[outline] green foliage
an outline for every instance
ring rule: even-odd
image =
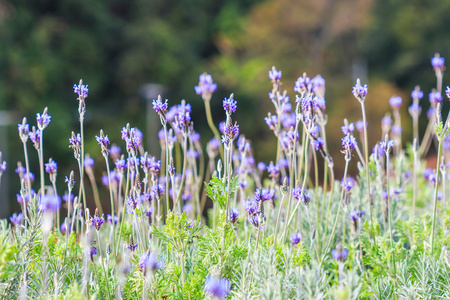
[[[154,225],[152,233],[156,238],[160,239],[168,246],[170,250],[175,250],[179,254],[185,255],[186,248],[188,244],[192,243],[204,226],[200,224],[200,220],[189,222],[188,220],[188,216],[185,212],[182,214],[177,214],[173,212],[169,212],[167,216],[167,221],[166,225],[162,231],[155,226]]]
[[[211,180],[207,183],[206,188],[207,195],[222,209],[226,209],[227,193],[227,184],[224,178],[220,178],[213,176]],[[230,182],[230,199],[233,197],[237,190],[238,186],[238,176],[234,176]]]

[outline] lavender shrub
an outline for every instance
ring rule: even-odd
[[[161,150],[159,157],[145,151],[142,132],[128,123],[121,130],[123,142],[110,140],[103,130],[95,137],[84,137],[84,118],[89,87],[81,81],[73,87],[79,103],[80,133],[68,134],[68,145],[72,148],[79,170],[65,177],[68,191],[57,191],[56,186],[58,165],[43,148],[43,133],[51,119],[47,109],[36,117],[36,126],[30,126],[24,118],[18,129],[24,152],[25,167],[18,161],[16,171],[22,185],[16,196],[22,210],[0,222],[0,292],[4,299],[114,299],[337,299],[450,298],[449,246],[450,212],[448,205],[449,117],[443,118],[441,111],[444,105],[442,89],[445,60],[437,54],[431,61],[437,80],[436,88],[429,95],[430,104],[429,123],[423,137],[419,136],[418,124],[423,94],[418,85],[412,92],[410,101],[394,95],[388,100],[392,110],[381,121],[383,141],[370,148],[365,103],[372,100],[367,85],[358,81],[350,92],[361,105],[361,117],[353,122],[343,121],[340,153],[332,153],[345,161],[344,177],[336,178],[326,134],[325,78],[303,74],[295,83],[293,102],[286,91],[282,91],[282,72],[273,67],[269,72],[271,87],[268,97],[275,107],[265,120],[278,148],[271,162],[255,162],[253,144],[240,132],[245,130],[232,118],[239,113],[239,97],[232,94],[222,100],[224,121],[219,124],[212,119],[210,107],[217,85],[209,74],[201,74],[195,91],[204,101],[208,124],[212,132],[205,152],[191,116],[191,105],[185,102],[169,107],[170,100],[153,99],[153,107],[160,119],[162,128],[159,135]],[[98,178],[93,169],[95,162],[84,150],[85,140],[95,138],[105,162],[104,176]],[[412,118],[414,140],[409,143],[402,140],[401,109],[407,102],[411,103],[408,110]],[[436,167],[427,170],[423,159],[434,140],[438,154]],[[29,161],[35,157],[27,152],[29,140],[37,151],[39,182],[35,184]],[[100,180],[109,192],[110,212],[102,208],[97,184]],[[94,198],[96,207],[92,216],[85,202],[88,197]],[[10,164],[0,159],[0,178]],[[359,173],[349,175],[350,164],[358,166]],[[211,200],[214,206],[206,212],[206,203]],[[322,161],[324,165],[323,173],[317,168]],[[445,93],[450,99],[450,86]],[[88,182],[93,189],[85,189]]]

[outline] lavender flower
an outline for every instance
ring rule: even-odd
[[[346,177],[345,182],[343,179],[341,182],[341,187],[347,190],[348,192],[353,188],[355,181],[353,177]]]
[[[96,209],[95,212],[94,217],[91,217],[90,219],[92,226],[94,226],[95,227],[98,232],[101,226],[104,222],[103,214],[101,218],[98,213],[98,209]]]
[[[230,219],[231,223],[233,223],[234,224],[237,220],[239,216],[239,210],[237,208],[233,208],[230,213]]]
[[[16,199],[18,203],[22,204],[25,198],[26,203],[32,201],[30,200],[36,196],[36,193],[34,189],[31,189],[30,191],[30,195],[27,193],[23,199],[22,195],[20,194],[16,194]],[[30,198],[31,195],[31,199]]]
[[[132,252],[134,252],[138,245],[137,242],[135,245],[134,243],[133,236],[134,235],[130,234],[129,239],[129,244],[128,244],[125,242],[124,241],[125,248],[129,249]]]
[[[88,97],[88,91],[89,93],[88,85],[80,84],[79,85],[75,84],[74,83],[73,90],[74,88],[74,93],[78,94],[80,97],[81,98],[85,99],[84,98]]]
[[[41,138],[41,130],[39,129],[32,131],[29,132],[29,137],[31,141],[32,141],[35,146],[35,147],[39,147],[39,143]]]
[[[433,89],[432,92],[429,93],[429,100],[431,104],[436,105],[439,103],[442,103],[443,98],[440,92],[437,91]]]
[[[206,293],[210,294],[214,297],[219,298],[217,299],[222,299],[227,297],[230,289],[230,283],[228,279],[224,278],[219,278],[211,276],[209,276],[206,280],[204,289]]]
[[[106,157],[109,153],[108,146],[110,143],[108,136],[109,135],[104,135],[103,130],[100,130],[100,136],[95,136],[96,139],[98,143],[101,147],[102,154]]]
[[[412,103],[409,107],[409,111],[410,115],[414,117],[415,115],[416,117],[420,115],[422,109],[420,105],[416,103]]]
[[[224,98],[223,103],[223,107],[227,115],[231,115],[231,114],[236,112],[237,106],[237,101],[234,100],[234,94],[232,94],[231,93],[230,98]]]
[[[267,168],[268,174],[269,172],[269,177],[272,177],[270,178],[275,179],[279,177],[280,171],[278,166],[273,164],[273,162],[271,161]]]
[[[332,257],[336,260],[341,262],[345,260],[347,258],[348,254],[348,250],[346,249],[342,249],[342,245],[338,245],[337,249],[333,249],[332,252]]]
[[[367,85],[361,86],[360,81],[358,78],[356,85],[353,87],[353,91],[352,92],[354,96],[358,101],[362,102],[364,101],[368,91],[368,89]]]
[[[46,128],[49,125],[51,118],[52,117],[47,114],[47,108],[45,108],[43,113],[41,116],[38,112],[36,115],[37,124],[39,129],[42,130]]]
[[[380,142],[380,150],[385,152],[387,155],[390,151],[390,149],[394,147],[394,143],[393,140],[387,140],[389,141],[384,141]]]
[[[272,81],[273,82],[279,81],[282,77],[282,71],[277,71],[274,65],[271,70],[268,71],[269,77]]]
[[[113,144],[110,148],[110,153],[112,157],[118,157],[116,158],[120,157],[121,151],[121,150],[120,146]]]
[[[432,58],[431,59],[431,64],[433,68],[437,71],[438,70],[443,70],[445,67],[445,59],[442,57],[440,57],[439,53],[436,53],[434,57]]]
[[[212,76],[206,73],[204,73],[199,76],[199,81],[198,85],[194,87],[197,94],[202,96],[203,100],[208,101],[217,88],[217,84],[213,82]]]
[[[107,214],[107,220],[111,225],[113,222],[113,218],[111,214]],[[119,220],[119,217],[116,215],[114,215],[114,225],[118,225],[117,224]]]
[[[353,135],[348,135],[343,138],[342,139],[342,145],[345,150],[349,152],[355,148],[357,144],[356,140]]]
[[[416,86],[414,90],[411,92],[411,96],[414,100],[415,99],[419,100],[423,98],[423,91],[421,91],[419,86]]]
[[[84,253],[85,257],[89,257],[91,260],[92,262],[93,260],[93,256],[98,254],[97,249],[96,247],[92,245],[90,248],[90,249],[84,251]]]
[[[294,187],[292,192],[294,199],[298,200],[299,201],[304,205],[306,206],[308,205],[311,198],[310,194],[306,191],[306,188],[296,187]]]
[[[84,167],[87,168],[93,168],[95,163],[94,159],[87,155],[86,155],[84,159]]]
[[[366,212],[364,211],[357,211],[354,209],[350,212],[349,217],[351,220],[351,221],[355,222],[364,215],[365,215]]]
[[[139,268],[143,271],[145,276],[147,270],[151,270],[153,272],[157,270],[162,269],[164,263],[160,260],[158,261],[155,253],[152,253],[149,251],[148,251],[140,256],[139,264]]]
[[[396,110],[399,109],[402,103],[402,98],[399,96],[394,96],[389,99],[389,103],[392,108],[392,109]]]
[[[294,91],[301,94],[302,92],[311,91],[312,87],[312,83],[310,78],[306,76],[306,73],[304,73],[303,76],[299,77],[295,83],[294,87]]]
[[[24,143],[28,140],[29,134],[29,126],[30,125],[26,124],[26,118],[24,118],[22,123],[20,124],[18,124],[18,128],[19,136],[23,143]]]
[[[450,98],[450,88],[448,85],[445,92],[448,98]]]
[[[355,126],[358,132],[363,133],[364,131],[364,124],[363,120],[359,120],[355,122]]]
[[[257,201],[266,201],[271,200],[272,202],[275,198],[276,200],[276,195],[274,189],[269,189],[264,188],[260,189],[256,189],[256,190],[254,193],[255,197]]]
[[[5,170],[6,172],[7,165],[6,161],[4,161],[0,163],[0,177]],[[1,151],[0,153],[0,159],[1,157]]]
[[[341,128],[342,131],[344,135],[352,134],[354,132],[355,128],[355,127],[354,123],[350,123],[348,124],[344,124]]]
[[[71,201],[73,204],[75,197],[73,193],[71,193],[69,194],[67,191],[62,197],[62,200],[65,202]]]
[[[51,173],[52,174],[56,173],[57,169],[57,163],[50,158],[49,163],[45,163],[45,170],[47,173]]]
[[[22,213],[17,214],[15,213],[9,218],[12,224],[16,226],[19,226],[21,223],[23,217]]]
[[[244,208],[246,212],[247,212],[249,216],[256,214],[258,210],[258,205],[255,199],[254,198],[250,198],[249,200],[244,202]]]
[[[302,239],[302,237],[301,233],[294,233],[290,235],[290,240],[293,245],[295,245],[299,244]]]
[[[222,143],[223,143],[229,146],[232,142],[232,141],[238,137],[239,133],[239,126],[236,121],[234,125],[228,123],[224,130],[222,137]]]
[[[44,195],[40,196],[39,201],[39,210],[45,212],[55,212],[60,209],[61,200],[59,196],[54,194],[50,194],[48,195]]]

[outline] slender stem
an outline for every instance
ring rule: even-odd
[[[98,251],[100,253],[101,263],[104,273],[105,277],[106,285],[108,294],[108,298],[111,299],[111,296],[109,288],[109,281],[108,272],[107,272],[104,264],[102,251],[100,241],[99,231],[97,230],[96,229],[97,235],[97,240],[99,248]]]
[[[94,175],[92,171],[88,172],[86,172],[90,181],[92,187],[94,199],[96,206],[99,210],[99,214],[101,215],[103,214],[103,210],[101,202],[99,196],[98,188],[96,183]]]
[[[437,161],[436,174],[435,189],[434,193],[433,216],[432,226],[431,247],[431,253],[433,256],[434,244],[434,240],[436,223],[437,207],[437,201],[439,180],[439,171],[441,162],[442,148],[442,134],[439,138],[438,143],[438,152]]]
[[[175,202],[174,203],[174,210],[177,205],[178,205],[181,198],[182,190],[183,186],[185,182],[186,176],[187,158],[187,137],[185,136],[183,140],[183,150],[184,154],[183,161],[183,170],[182,177],[180,185],[178,194]]]
[[[341,190],[341,194],[340,199],[338,206],[338,210],[335,219],[333,227],[331,234],[328,239],[328,240],[324,249],[326,249],[325,250],[320,263],[321,265],[327,253],[331,242],[334,237],[340,212],[342,205],[344,193],[344,189],[342,186]],[[347,159],[346,157],[346,162],[345,164],[343,181],[345,182],[346,180],[348,168],[348,166],[350,159]]]
[[[413,216],[413,220],[415,217],[416,199],[417,189],[417,183],[416,185],[417,177],[417,166],[418,162],[417,155],[418,157],[417,149],[416,145],[418,140],[415,137],[413,144],[414,159],[413,172],[413,179],[412,177],[413,185],[413,210],[412,214]]]
[[[282,198],[279,205],[279,209],[277,217],[275,229],[274,234],[274,240],[276,241],[277,234],[278,230],[278,226],[281,213],[285,197],[286,197],[286,193],[282,193]]]
[[[84,133],[83,118],[80,117],[80,126],[81,146],[81,159],[80,178],[80,185],[79,198],[82,194],[84,209],[86,209],[87,208],[86,203],[86,199],[84,183]]]
[[[166,199],[166,207],[167,213],[168,213],[170,209],[169,198],[169,170],[169,150],[168,139],[167,126],[165,123],[163,127],[164,128],[165,138],[165,168],[166,172],[165,173],[166,181],[166,185],[165,187],[166,191],[165,195]]]
[[[386,179],[387,185],[388,205],[388,220],[389,224],[390,240],[390,248],[392,252],[393,250],[393,241],[392,220],[392,209],[391,205],[390,188],[389,164],[389,154],[390,153],[386,152]],[[392,253],[392,259],[394,270],[394,276],[396,272],[395,255],[396,254]]]
[[[44,157],[43,150],[43,130],[41,130],[40,133],[41,133],[40,140],[40,147],[38,152],[39,156],[40,172],[41,194],[40,192],[41,196],[43,196],[45,192],[44,189],[45,183],[44,174],[44,170],[43,155]]]
[[[367,198],[369,203],[369,207],[371,223],[373,221],[372,202],[370,194],[370,187],[369,166],[369,160],[368,143],[367,122],[364,101],[362,101],[361,104],[362,114],[363,118],[364,132],[364,137],[365,149],[364,147],[365,152],[366,170],[366,174],[367,194]]]
[[[30,174],[29,167],[29,162],[26,144],[26,142],[23,142],[24,153],[25,159],[26,170],[27,180],[27,189],[26,189],[28,196],[28,200],[31,201],[31,182],[29,174]],[[23,217],[24,217],[25,227],[27,226],[27,202],[25,198],[23,201],[23,203],[24,209],[23,207],[24,212]]]
[[[205,110],[207,119],[207,122],[215,137],[219,142],[221,140],[219,132],[215,126],[213,121],[212,118],[210,104],[210,100],[208,99],[204,101],[205,106]],[[219,150],[221,158],[223,159],[224,155],[223,148],[222,150],[220,146],[219,149]]]
[[[105,160],[107,169],[108,180],[109,184],[110,197],[111,207],[111,214],[114,221],[115,212],[115,207],[113,195],[111,178],[110,174],[110,170],[108,158],[109,157],[105,156]],[[113,228],[113,244],[116,245],[115,223],[116,222],[113,221],[111,225]],[[116,260],[116,254],[114,246],[113,249],[113,256]]]

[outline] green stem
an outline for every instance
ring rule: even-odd
[[[363,118],[364,131],[365,155],[366,171],[367,197],[369,204],[369,209],[371,222],[373,222],[373,211],[372,202],[370,194],[370,187],[369,166],[369,155],[368,142],[367,121],[364,102],[363,100],[361,103],[362,114]]]
[[[437,159],[436,176],[435,189],[434,193],[433,216],[432,226],[431,247],[431,253],[433,256],[434,244],[434,240],[436,223],[437,207],[438,186],[439,182],[438,177],[439,179],[439,171],[441,162],[442,148],[442,134],[439,138],[438,145],[438,155]],[[445,178],[442,179],[445,180]]]
[[[206,111],[207,122],[215,137],[219,142],[221,140],[219,132],[215,126],[213,121],[212,118],[210,104],[210,100],[208,99],[204,101],[205,105],[205,113]],[[223,160],[224,157],[224,153],[222,148],[220,146],[219,149],[220,155]]]
[[[338,205],[338,209],[331,234],[328,239],[328,240],[324,249],[326,249],[325,250],[320,263],[321,265],[327,253],[331,242],[334,237],[340,212],[342,205],[344,193],[344,189],[342,186],[341,191],[341,193],[340,200]],[[346,162],[345,164],[343,182],[345,182],[346,181],[348,166],[350,159],[347,159],[346,157]]]
[[[110,197],[111,207],[111,213],[113,220],[112,224],[111,225],[113,229],[113,241],[114,245],[116,245],[115,224],[114,220],[115,212],[115,207],[113,195],[111,178],[110,175],[110,170],[108,158],[109,157],[105,156],[105,160],[107,169],[108,180],[109,184]],[[116,258],[116,254],[115,247],[113,247],[113,256],[115,260]]]

